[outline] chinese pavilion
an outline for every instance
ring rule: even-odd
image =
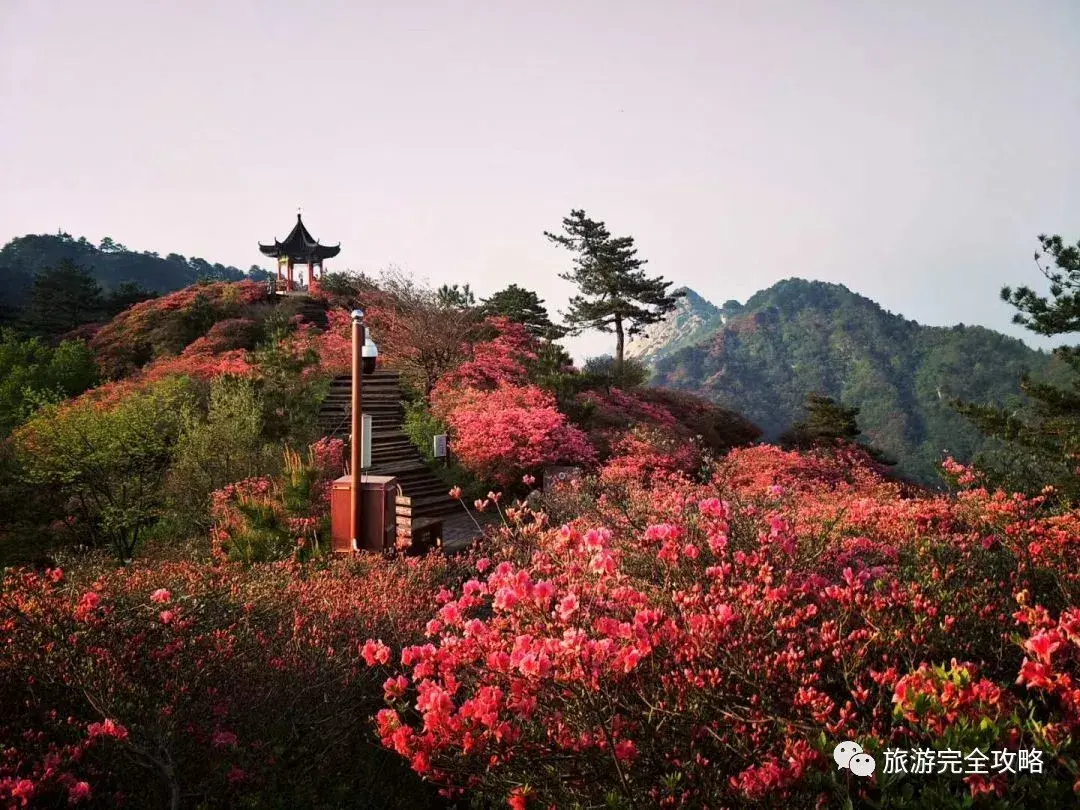
[[[279,242],[276,237],[272,245],[258,244],[262,254],[277,259],[277,289],[290,293],[296,289],[294,278],[294,264],[307,264],[307,280],[309,289],[313,291],[318,289],[318,281],[323,275],[323,260],[337,255],[340,251],[340,243],[335,246],[325,246],[313,237],[303,224],[299,211],[296,223],[284,241]],[[318,268],[318,275],[313,271]]]

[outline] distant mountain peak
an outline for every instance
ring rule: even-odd
[[[688,287],[680,287],[673,292],[679,295],[675,308],[661,321],[648,327],[629,341],[625,351],[627,357],[634,358],[648,364],[680,348],[691,345],[703,339],[723,323],[723,311]]]

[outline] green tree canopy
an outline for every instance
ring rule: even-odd
[[[623,388],[635,388],[645,385],[650,375],[650,370],[646,365],[636,358],[625,358],[620,375],[615,372],[616,359],[610,355],[600,356],[587,358],[582,368],[582,374],[592,382],[607,386],[616,384]]]
[[[855,442],[861,433],[857,423],[857,418],[860,409],[856,407],[847,407],[837,402],[833,398],[817,394],[810,394],[807,398],[806,407],[807,415],[805,419],[794,424],[791,429],[781,436],[781,444],[803,448],[822,443],[834,443],[838,441]]]
[[[523,288],[513,283],[480,302],[484,314],[490,316],[504,316],[525,326],[529,332],[543,339],[554,340],[567,335],[566,329],[553,323],[543,302],[534,291]]]
[[[173,463],[169,470],[165,485],[166,497],[176,525],[194,530],[208,530],[212,493],[232,482],[278,472],[280,467],[280,447],[264,438],[265,422],[262,398],[253,380],[225,375],[211,381],[207,403],[190,401],[181,414],[181,425]]]
[[[106,315],[111,318],[139,302],[157,297],[157,293],[146,290],[136,282],[123,282],[104,299],[103,306]]]
[[[563,234],[544,233],[550,241],[575,253],[574,270],[560,276],[574,283],[579,291],[570,301],[565,320],[573,335],[589,329],[616,333],[615,371],[617,376],[621,374],[625,355],[625,338],[636,334],[648,325],[659,321],[675,307],[677,296],[667,293],[671,283],[664,280],[662,276],[647,277],[642,268],[648,261],[638,258],[632,237],[613,237],[603,222],[589,219],[583,210],[575,209],[563,221]]]
[[[862,434],[857,421],[860,411],[858,407],[845,406],[828,396],[813,393],[807,396],[806,407],[806,418],[796,423],[780,437],[780,445],[791,448],[808,449],[815,447],[833,447],[845,444],[857,444],[879,463],[892,465],[897,462],[879,449],[859,441]]]
[[[98,375],[93,356],[86,344],[80,341],[65,341],[54,347],[37,338],[25,338],[8,329],[0,332],[0,437],[8,435],[16,426],[29,417],[37,406],[48,401],[58,401],[85,391],[97,382]]]
[[[89,546],[110,547],[119,559],[128,561],[142,536],[160,518],[163,501],[163,482],[180,430],[182,413],[190,395],[186,379],[170,378],[107,407],[88,400],[47,407],[13,434],[14,444],[27,482],[47,487],[65,499],[82,541]]]
[[[88,271],[69,260],[62,260],[55,267],[38,272],[35,277],[29,303],[24,314],[24,322],[31,333],[43,336],[54,336],[66,333],[84,324],[93,322],[103,316],[102,289]]]

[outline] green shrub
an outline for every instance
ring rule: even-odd
[[[211,381],[206,407],[194,403],[184,410],[181,431],[173,463],[169,470],[166,486],[169,510],[178,530],[185,533],[195,530],[206,532],[210,522],[211,493],[229,483],[247,478],[276,473],[280,468],[280,448],[263,438],[264,422],[263,407],[252,379],[225,376]]]
[[[621,375],[616,373],[615,366],[615,358],[609,355],[587,358],[582,370],[583,376],[599,384],[614,385],[627,389],[639,387],[645,384],[650,377],[651,373],[647,366],[634,358],[625,358]]]
[[[87,399],[46,407],[13,434],[16,452],[26,483],[47,487],[66,502],[66,514],[56,514],[83,546],[111,548],[118,559],[129,560],[144,532],[160,518],[163,498],[163,482],[180,434],[181,414],[191,401],[190,383],[184,378],[170,378],[129,395],[114,404]]]
[[[340,439],[323,439],[309,447],[306,458],[287,448],[284,453],[284,467],[281,476],[250,478],[227,485],[213,494],[211,537],[215,554],[222,559],[250,564],[292,559],[303,561],[324,556],[330,549],[329,486],[342,469],[344,444]]]
[[[24,339],[8,329],[0,332],[0,437],[8,435],[16,426],[26,420],[42,402],[55,402],[85,391],[97,382],[97,371],[92,354],[84,342],[78,341],[65,341],[53,348],[38,338]]]
[[[443,421],[432,415],[423,401],[406,403],[403,429],[406,434],[428,462],[432,462],[434,458],[433,451],[433,440],[436,435],[448,433],[448,427]]]
[[[317,418],[321,404],[329,389],[330,378],[318,372],[318,356],[314,346],[308,345],[299,348],[288,340],[292,326],[274,317],[262,324],[267,331],[265,341],[252,353],[257,370],[257,390],[264,407],[264,435],[269,441],[287,442],[300,447],[317,438]]]

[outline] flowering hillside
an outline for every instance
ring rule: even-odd
[[[1080,673],[1080,578],[1075,569],[1080,516],[1044,514],[1041,498],[1026,499],[973,487],[957,495],[904,499],[860,457],[807,457],[761,446],[733,452],[706,485],[673,476],[651,484],[627,483],[576,492],[578,518],[558,528],[545,528],[542,517],[512,514],[515,524],[462,586],[442,593],[422,644],[367,657],[392,658],[385,687],[388,705],[376,718],[383,744],[407,758],[416,772],[450,789],[508,796],[512,807],[595,805],[614,799],[619,806],[842,806],[846,800],[882,806],[966,806],[967,796],[1003,806],[1060,806],[1074,801],[1080,706],[1073,684]],[[830,752],[844,738],[879,756],[886,749],[1040,749],[1047,766],[1042,774],[976,774],[954,779],[881,774],[867,781],[837,773]]]
[[[0,597],[0,695],[17,710],[3,719],[0,797],[13,806],[148,801],[190,791],[254,803],[287,788],[301,805],[333,789],[304,768],[312,756],[352,785],[376,766],[395,781],[373,789],[384,806],[421,786],[370,757],[340,759],[341,741],[372,733],[412,771],[450,794],[481,795],[513,807],[585,806],[940,807],[1057,807],[1075,802],[1080,705],[1074,684],[1080,675],[1080,575],[1076,570],[1080,516],[1047,512],[1043,500],[983,490],[975,473],[950,462],[948,470],[963,486],[957,493],[906,497],[858,451],[808,456],[764,446],[735,450],[698,484],[673,470],[646,481],[607,474],[550,496],[541,511],[506,508],[507,526],[459,562],[363,560],[354,565],[191,563],[83,576],[53,571],[9,575]],[[1042,772],[913,775],[882,773],[885,750],[1039,750]],[[877,757],[879,771],[867,779],[837,771],[830,752],[845,738]],[[286,700],[291,730],[276,724]]]
[[[267,300],[258,284],[209,284],[135,305],[96,333],[89,348],[109,381],[76,396],[29,408],[0,448],[0,486],[22,522],[11,524],[40,550],[32,567],[4,569],[0,589],[0,807],[461,807],[736,807],[1070,807],[1080,797],[1080,572],[1080,514],[1050,488],[1035,496],[996,491],[974,470],[946,460],[949,491],[931,492],[891,479],[862,449],[841,439],[799,453],[753,443],[761,432],[742,417],[688,394],[639,386],[594,364],[579,372],[559,346],[522,323],[402,281],[394,280],[326,309],[308,299]],[[448,432],[451,461],[438,467],[453,495],[503,522],[458,556],[331,558],[328,487],[344,469],[345,445],[319,436],[316,417],[330,377],[351,368],[350,307],[365,307],[384,367],[399,371],[407,397],[404,430],[421,449]],[[579,464],[583,478],[536,493],[534,483],[551,464]],[[844,741],[877,765],[872,774],[836,768],[833,749]],[[1010,755],[1025,767],[994,769]]]
[[[168,355],[179,355],[189,344],[204,336],[217,322],[239,317],[246,308],[267,298],[267,286],[249,280],[235,283],[220,282],[191,286],[167,295],[135,304],[96,332],[90,343],[106,375],[112,377],[128,375],[153,359]]]

